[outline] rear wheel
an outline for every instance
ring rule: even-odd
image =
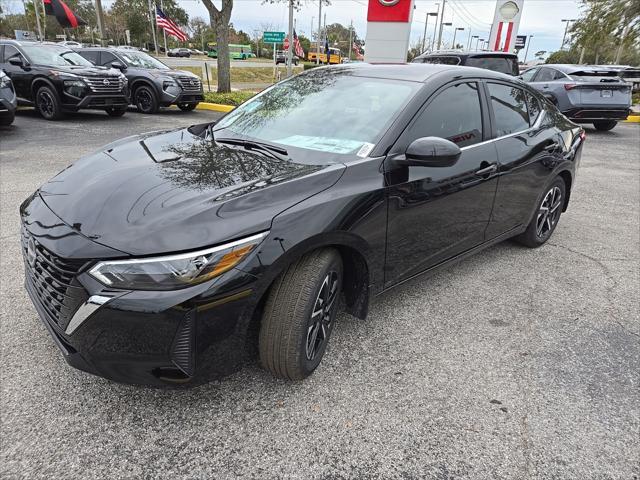
[[[15,112],[11,111],[8,111],[1,115],[0,116],[0,126],[7,126],[12,124],[15,118]]]
[[[36,97],[36,109],[42,117],[48,120],[59,120],[63,115],[60,101],[55,91],[48,86],[42,86],[37,90]]]
[[[602,121],[595,121],[593,124],[596,130],[603,131],[607,131],[611,130],[617,125],[617,121],[613,120],[606,120]]]
[[[265,306],[259,337],[260,358],[262,365],[276,376],[292,380],[300,380],[309,376],[318,366],[325,352],[335,321],[342,284],[343,268],[340,254],[334,249],[322,249],[307,254],[290,266],[274,283]]]
[[[191,111],[195,109],[197,105],[197,103],[178,103],[177,106],[183,111]]]
[[[112,117],[120,117],[124,115],[126,113],[127,109],[126,107],[110,107],[105,110],[108,115]]]
[[[151,87],[144,85],[140,85],[142,86],[137,87],[135,91],[133,96],[135,105],[140,112],[149,114],[156,113],[159,108],[159,104],[155,93]]]
[[[566,191],[564,180],[558,176],[551,185],[546,190],[539,204],[536,212],[531,222],[524,233],[515,238],[517,241],[526,246],[532,248],[536,248],[544,244],[551,236],[557,226],[563,208]]]

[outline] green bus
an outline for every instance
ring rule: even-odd
[[[231,44],[228,45],[230,58],[236,60],[243,60],[255,57],[255,55],[251,50],[251,45]],[[208,43],[207,45],[208,49],[207,53],[208,57],[214,58],[218,58],[217,43]]]

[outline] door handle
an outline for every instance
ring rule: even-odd
[[[542,88],[547,89],[549,88],[549,85],[546,84],[542,86]]]
[[[483,176],[488,175],[497,171],[498,167],[497,168],[497,164],[494,163],[480,169],[474,173],[478,176]],[[482,162],[485,164],[488,162]]]

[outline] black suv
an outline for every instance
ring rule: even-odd
[[[0,126],[5,126],[9,125],[14,121],[16,108],[17,108],[17,100],[11,79],[0,69]]]
[[[435,51],[437,52],[423,54],[415,58],[411,63],[425,63],[455,65],[475,67],[494,71],[518,77],[519,73],[518,58],[516,54],[504,52],[492,51]]]
[[[81,109],[98,109],[106,111],[110,116],[123,116],[128,105],[128,90],[126,77],[119,71],[107,68],[95,66],[67,47],[36,42],[0,40],[0,69],[4,70],[13,82],[19,105],[33,105],[41,116],[48,120],[55,120],[62,117],[64,111],[77,111]]]
[[[107,48],[85,48],[75,50],[79,54],[96,65],[111,67],[119,69],[126,75],[131,93],[131,101],[141,113],[156,113],[161,106],[177,105],[183,111],[193,110],[199,102],[204,100],[202,83],[196,75],[185,71],[173,70],[155,58],[141,51]]]

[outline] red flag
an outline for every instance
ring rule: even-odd
[[[163,29],[168,35],[173,36],[179,40],[184,42],[189,38],[179,27],[173,20],[169,19],[163,11],[158,7],[156,7],[156,23],[158,27]]]
[[[45,11],[46,15],[55,16],[59,24],[64,28],[75,28],[83,25],[87,25],[87,22],[77,15],[61,0],[44,0]]]
[[[305,57],[304,56],[304,51],[302,47],[301,46],[299,39],[295,30],[293,31],[294,43],[294,49],[295,55],[301,58]],[[283,47],[284,51],[290,50],[289,49],[289,40],[288,36],[286,36],[284,42]]]

